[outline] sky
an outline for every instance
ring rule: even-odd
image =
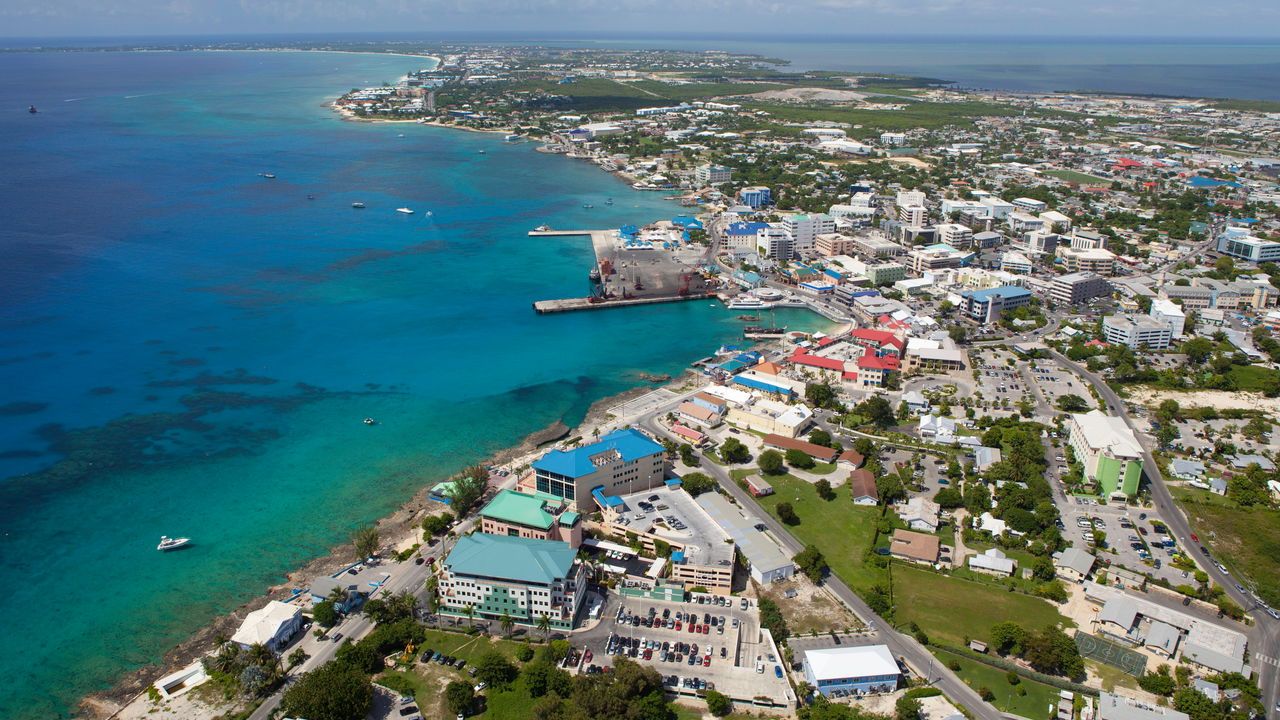
[[[369,32],[519,32],[545,35],[592,33],[616,35],[685,32],[859,35],[890,33],[918,35],[972,33],[990,36],[1099,36],[1280,38],[1280,2],[1269,0],[871,0],[529,0],[0,0],[0,37],[120,36]]]

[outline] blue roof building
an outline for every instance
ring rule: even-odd
[[[998,320],[1004,311],[1027,305],[1031,302],[1032,294],[1027,289],[1015,286],[1002,286],[978,291],[968,291],[961,293],[964,304],[963,310],[969,317],[982,324],[986,324]]]
[[[568,450],[551,450],[532,464],[537,491],[577,503],[578,510],[590,510],[600,499],[592,497],[594,489],[601,488],[601,497],[605,494],[618,495],[660,486],[665,476],[665,448],[636,429],[627,428],[604,435],[596,442]]]

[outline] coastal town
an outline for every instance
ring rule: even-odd
[[[779,60],[731,53],[444,45],[421,50],[438,59],[392,83],[347,91],[332,104],[342,117],[492,132],[499,141],[594,164],[632,187],[671,198],[671,215],[617,228],[529,228],[529,235],[590,238],[589,294],[535,302],[529,323],[560,312],[646,312],[636,304],[713,303],[742,324],[740,342],[702,346],[687,371],[598,406],[581,427],[430,485],[403,525],[357,531],[342,563],[288,585],[235,617],[236,627],[183,667],[167,667],[113,718],[676,718],[715,717],[817,720],[1235,720],[1280,716],[1280,437],[1280,103],[965,90],[931,78],[790,70]],[[794,331],[775,319],[779,309],[806,309],[825,319],[825,331]]]

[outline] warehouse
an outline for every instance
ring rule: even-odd
[[[741,511],[717,492],[706,492],[695,500],[705,513],[733,540],[742,556],[748,561],[752,578],[757,582],[763,584],[782,581],[792,576],[795,571],[794,563],[765,533],[760,531],[752,519],[743,515]]]
[[[803,667],[805,679],[821,693],[829,695],[836,690],[845,690],[856,693],[891,692],[896,689],[901,677],[901,669],[886,645],[841,647],[804,651]]]

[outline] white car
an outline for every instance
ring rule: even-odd
[[[473,687],[474,692],[478,693],[485,689],[488,685],[484,682],[480,682]]]

